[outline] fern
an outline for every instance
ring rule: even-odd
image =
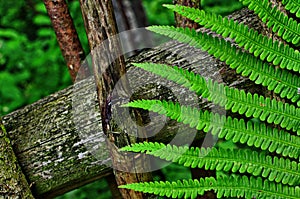
[[[282,3],[285,7],[285,9],[290,11],[291,13],[295,13],[296,17],[300,18],[300,4],[299,0],[283,0]]]
[[[197,168],[195,167],[201,168],[205,167],[206,170],[227,171],[252,174],[254,176],[259,176],[266,178],[270,181],[282,182],[283,184],[296,185],[300,184],[300,165],[293,161],[286,159],[268,156],[266,154],[248,150],[241,149],[236,152],[228,149],[221,149],[211,148],[206,149],[202,148],[201,149],[197,148],[180,147],[155,143],[148,144],[147,141],[143,143],[139,143],[122,149],[124,151],[145,152],[147,154],[180,164],[182,164],[186,167]]]
[[[300,106],[300,95],[298,95],[297,90],[300,86],[300,77],[290,73],[288,71],[277,68],[261,61],[252,56],[247,53],[240,51],[234,46],[232,46],[230,42],[216,38],[210,35],[205,34],[200,32],[198,33],[194,30],[180,28],[176,28],[167,26],[153,26],[148,28],[150,30],[188,44],[195,47],[206,51],[210,54],[221,60],[226,62],[232,69],[236,69],[237,73],[240,73],[244,76],[246,76],[257,84],[262,84],[263,86],[267,86],[268,90],[272,90],[276,93],[279,93],[281,98],[286,98],[291,99],[292,102],[297,102],[297,105]]]
[[[300,108],[296,108],[296,107],[287,103],[283,104],[282,102],[263,97],[256,94],[246,93],[242,90],[240,90],[212,82],[212,80],[207,81],[201,76],[180,68],[167,66],[162,64],[144,63],[134,64],[134,65],[148,71],[166,78],[184,86],[195,92],[208,100],[225,107],[226,110],[232,110],[232,112],[239,112],[239,114],[244,114],[248,117],[252,116],[268,123],[280,124],[281,127],[296,132],[300,136]]]
[[[284,156],[288,156],[294,158],[299,158],[300,152],[300,138],[297,136],[293,136],[282,130],[280,131],[276,129],[268,127],[262,123],[254,123],[250,121],[246,123],[243,119],[239,120],[235,118],[222,116],[206,111],[204,112],[195,108],[185,106],[181,106],[177,103],[155,100],[137,100],[122,106],[126,107],[143,108],[143,109],[163,114],[177,121],[185,124],[189,124],[191,128],[195,128],[207,132],[211,131],[213,135],[216,135],[220,138],[224,138],[227,140],[231,140],[236,143],[237,142],[244,144],[245,143],[249,146],[253,146],[257,148],[261,148],[263,150],[268,150],[271,152],[275,152]]]
[[[266,23],[268,27],[273,27],[272,31],[276,33],[288,42],[292,42],[294,45],[298,45],[299,47],[300,37],[300,26],[296,21],[291,18],[290,18],[283,13],[279,11],[276,7],[272,8],[270,3],[266,0],[240,0],[246,7],[247,5],[249,9],[254,10],[254,11],[262,20],[262,21]]]
[[[273,183],[268,181],[261,178],[250,177],[250,179],[245,176],[230,175],[232,176],[220,175],[216,179],[211,177],[203,179],[197,180],[185,180],[173,182],[154,182],[136,183],[125,185],[118,186],[121,188],[126,188],[147,193],[152,193],[157,195],[170,197],[175,198],[196,198],[197,195],[203,195],[205,191],[214,190],[217,194],[217,198],[226,197],[235,197],[256,198],[267,199],[271,198],[282,199],[300,199],[300,191],[299,187],[291,187],[284,185]]]
[[[299,72],[300,70],[300,54],[292,48],[277,41],[274,41],[266,36],[261,35],[256,31],[245,26],[247,25],[239,24],[231,19],[221,17],[210,13],[206,13],[205,11],[187,7],[175,5],[165,5],[165,6],[182,15],[193,20],[201,25],[214,31],[224,37],[228,36],[236,41],[237,44],[252,53],[255,57],[259,56],[261,60],[267,60],[275,65],[279,65],[281,68],[285,68]]]
[[[279,101],[217,83],[193,73],[175,66],[171,67],[163,64],[143,63],[136,63],[135,66],[175,82],[186,87],[198,95],[235,113],[236,112],[249,118],[257,118],[261,122],[253,122],[209,112],[171,102],[155,100],[138,100],[122,105],[126,107],[141,108],[168,116],[170,118],[206,133],[210,132],[222,139],[246,145],[246,149],[231,150],[220,148],[196,148],[185,146],[174,146],[158,143],[144,142],[125,147],[120,150],[147,154],[188,167],[197,167],[217,171],[217,176],[197,179],[172,182],[151,182],[128,184],[119,187],[175,198],[195,198],[199,195],[203,195],[207,191],[215,191],[218,197],[271,198],[300,198],[300,165],[299,161],[300,153],[300,96],[299,92],[300,84],[300,58],[299,51],[290,46],[300,46],[300,29],[297,21],[284,14],[266,0],[239,0],[245,5],[256,13],[277,35],[282,37],[288,44],[273,40],[244,25],[229,19],[189,7],[175,5],[165,5],[170,9],[192,20],[224,37],[229,37],[235,41],[238,47],[223,39],[193,30],[163,26],[153,26],[148,29],[203,50],[224,62],[238,73],[263,86],[289,100],[285,102]],[[300,16],[300,0],[283,0],[282,3],[290,13]]]

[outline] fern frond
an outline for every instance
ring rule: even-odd
[[[210,79],[207,81],[199,75],[177,67],[171,67],[167,65],[148,63],[139,63],[134,65],[148,71],[161,76],[184,86],[195,92],[208,100],[225,107],[226,110],[230,110],[233,112],[239,112],[239,114],[243,114],[247,117],[251,117],[258,118],[262,121],[266,121],[269,123],[280,124],[281,127],[296,132],[300,136],[300,109],[292,105],[261,96],[257,94],[246,93],[245,91],[232,88],[214,82]]]
[[[224,138],[227,140],[231,140],[236,143],[237,142],[244,144],[245,142],[248,146],[252,146],[265,150],[293,158],[298,158],[300,154],[300,137],[291,135],[284,131],[268,127],[264,124],[254,123],[250,121],[246,123],[243,119],[239,120],[235,118],[227,117],[207,111],[204,112],[195,108],[185,106],[181,106],[177,103],[155,100],[137,100],[124,105],[123,106],[139,108],[159,113],[167,116],[177,121],[185,124],[189,124],[191,128],[195,128],[198,130],[202,130],[207,133],[207,132],[211,131],[213,135],[216,135],[220,138]],[[157,150],[158,145],[149,144],[145,143],[148,147],[149,150]],[[134,152],[142,152],[140,148],[135,147],[136,151]],[[159,148],[163,148],[162,144]]]
[[[241,47],[243,47],[251,53],[253,53],[255,57],[260,57],[261,60],[266,60],[272,63],[276,66],[278,65],[282,68],[286,68],[289,70],[300,71],[300,54],[292,48],[277,41],[274,41],[266,36],[261,35],[256,31],[250,28],[250,30],[246,25],[235,22],[231,19],[221,17],[211,13],[206,13],[205,11],[183,6],[175,5],[164,5],[168,8],[198,23],[203,26],[212,30],[224,37],[229,37],[235,40],[237,44]]]
[[[151,143],[155,146],[149,147],[149,143],[146,142],[142,143],[138,143],[126,148],[126,151],[143,152],[165,160],[184,165],[186,167],[197,168],[205,168],[205,170],[227,171],[252,174],[254,176],[260,176],[266,178],[270,181],[273,181],[291,185],[296,185],[300,184],[300,164],[294,161],[286,160],[282,158],[267,156],[265,153],[242,149],[237,150],[209,148],[188,148],[187,146],[181,147],[183,146],[178,147],[174,145],[165,145],[161,143]]]
[[[216,178],[210,177],[198,180],[185,180],[173,182],[152,182],[136,183],[124,185],[119,186],[119,188],[125,188],[143,192],[148,193],[152,193],[157,195],[170,197],[175,198],[195,198],[199,195],[203,195],[205,191],[214,190],[217,194],[217,198],[226,197],[237,197],[254,198],[267,199],[271,198],[282,199],[300,199],[300,187],[290,187],[285,185],[273,183],[266,180],[263,181],[262,178],[259,178],[233,175],[229,176],[223,175]]]
[[[300,18],[300,1],[298,0],[282,0],[282,4],[284,5],[286,10],[289,10],[292,14],[293,12],[296,16],[296,17]]]
[[[300,40],[300,25],[294,19],[290,18],[282,12],[275,7],[272,8],[271,2],[270,4],[268,0],[241,0],[239,1],[243,3],[243,5],[248,6],[249,9],[254,11],[269,28],[272,27],[272,31],[276,33],[286,41],[288,42],[292,42],[294,45],[299,46]]]
[[[119,188],[124,188],[133,190],[141,192],[154,194],[156,195],[169,197],[176,198],[195,198],[199,195],[203,195],[205,191],[209,191],[209,190],[213,189],[213,184],[216,188],[217,186],[217,182],[214,178],[210,177],[212,178],[208,178],[197,180],[192,180],[192,179],[173,182],[166,181],[166,182],[161,181],[159,182],[155,181],[153,182],[135,183],[123,185],[119,186]]]
[[[154,142],[144,142],[140,143],[137,143],[125,146],[118,150],[122,151],[126,151],[137,152],[144,153],[148,151],[157,151],[166,147],[166,145],[162,143]]]
[[[300,106],[300,96],[298,93],[298,88],[300,88],[300,77],[289,72],[285,70],[280,69],[270,65],[254,57],[247,53],[237,50],[236,46],[231,46],[231,43],[226,41],[201,32],[197,33],[195,30],[191,30],[188,28],[177,28],[170,26],[153,26],[146,29],[164,35],[208,52],[210,54],[221,60],[226,62],[231,68],[236,69],[237,73],[240,73],[244,76],[246,76],[257,84],[261,84],[266,87],[270,90],[274,90],[275,93],[280,93],[280,97],[285,98],[291,99],[292,102],[297,102],[297,105]]]

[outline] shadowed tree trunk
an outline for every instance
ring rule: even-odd
[[[112,0],[115,13],[117,25],[120,32],[137,28],[144,27],[148,26],[148,22],[146,16],[141,0]]]

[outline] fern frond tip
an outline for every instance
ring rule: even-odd
[[[133,66],[138,67],[142,64],[140,63],[131,63]],[[148,28],[148,27],[147,26],[147,28]]]
[[[119,185],[118,188],[125,188],[130,189],[130,185],[129,187],[130,184],[125,184],[127,185]]]
[[[123,104],[119,106],[124,108],[128,107],[132,107],[130,105],[130,103],[126,103],[128,104]]]
[[[162,6],[167,8],[170,9],[174,8],[176,6],[172,4],[163,4]]]

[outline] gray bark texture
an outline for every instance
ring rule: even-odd
[[[97,97],[101,115],[102,127],[103,134],[110,139],[104,139],[110,153],[110,157],[112,164],[113,171],[117,185],[110,186],[113,194],[120,192],[119,196],[114,194],[114,198],[133,199],[140,199],[145,198],[143,193],[127,189],[114,189],[119,185],[129,184],[144,181],[151,181],[152,179],[150,173],[144,173],[130,172],[135,168],[137,164],[135,159],[130,156],[124,155],[118,151],[118,147],[123,147],[127,140],[131,140],[131,143],[135,143],[136,137],[122,131],[123,130],[117,127],[120,125],[114,125],[114,118],[112,114],[111,95],[117,84],[121,86],[118,93],[124,96],[131,96],[128,92],[129,88],[127,79],[125,78],[126,68],[125,59],[121,52],[121,45],[120,40],[112,39],[118,32],[115,19],[113,6],[111,0],[100,1],[96,0],[89,0],[83,1],[81,0],[80,3],[91,52],[92,63],[96,88]],[[139,159],[137,161],[145,163],[142,165],[149,165],[145,159]],[[120,114],[116,115],[120,118]],[[124,108],[118,110],[125,110]],[[102,45],[106,42],[105,46]],[[119,132],[117,134],[113,132]]]
[[[142,0],[113,0],[113,5],[118,31],[120,32],[142,28],[146,27],[149,25],[147,19],[145,11],[142,4]],[[151,40],[145,40],[141,35],[137,33],[131,32],[131,34],[128,34],[122,45],[126,48],[131,50],[134,51],[136,46],[140,46],[142,44],[146,45],[151,43]],[[128,54],[132,56],[134,52],[130,53]],[[148,37],[152,36],[148,33]]]
[[[111,174],[112,170],[105,139],[102,130],[100,112],[98,106],[96,89],[93,78],[88,78],[52,95],[3,117],[2,121],[22,170],[31,186],[31,190],[36,198],[50,198]],[[170,41],[155,48],[140,53],[127,60],[127,73],[136,78],[132,84],[145,83],[133,92],[132,98],[160,99],[184,101],[188,104],[215,111],[223,111],[202,99],[190,100],[192,94],[183,88],[173,84],[149,73],[131,67],[131,62],[150,62],[170,64],[185,68],[228,85],[248,91],[263,94],[264,90],[259,86],[255,86],[246,78],[240,76],[224,64],[216,60],[202,51],[174,41]],[[167,143],[181,141],[181,142],[189,137],[186,133],[190,131],[189,127],[166,119],[162,126],[162,117],[155,115],[146,123],[152,131],[146,133],[160,132],[151,136],[147,140]],[[231,16],[236,20],[246,24],[255,29],[261,31],[262,27],[255,15],[246,9],[244,9]],[[128,132],[136,132],[130,123],[130,117],[121,119]],[[8,170],[0,173],[0,183],[9,175]],[[6,153],[5,149],[0,148],[0,154]],[[146,119],[149,114],[145,113]]]

